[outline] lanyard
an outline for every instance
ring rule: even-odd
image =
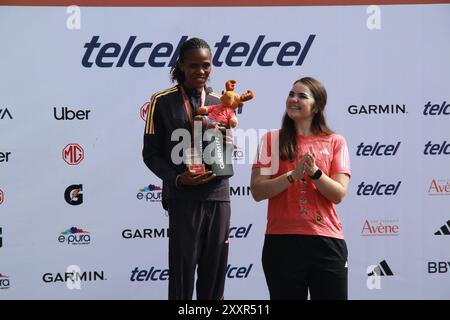
[[[188,97],[182,85],[180,85],[185,111],[192,125],[193,125],[193,119],[192,108],[189,101]],[[206,97],[205,89],[203,87],[202,89],[200,101],[200,107],[203,106],[204,106]]]

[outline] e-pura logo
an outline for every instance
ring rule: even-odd
[[[9,276],[8,276],[4,274],[0,273],[0,290],[3,289],[9,289],[10,285],[10,281]]]
[[[64,231],[59,234],[58,241],[61,243],[66,243],[70,245],[86,245],[90,244],[90,234],[89,232],[82,229],[80,229],[76,227],[71,227],[71,228]]]
[[[147,186],[138,190],[140,191],[137,194],[137,200],[141,200],[145,199],[146,202],[150,201],[151,202],[160,202],[162,199],[162,188],[158,186],[151,184]]]

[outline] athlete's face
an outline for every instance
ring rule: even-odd
[[[303,84],[299,82],[292,87],[286,100],[286,111],[288,115],[291,119],[295,121],[302,120],[311,120],[313,117],[316,110],[314,106],[315,101],[311,92],[308,87]]]
[[[185,76],[184,85],[189,88],[203,88],[208,78],[211,71],[211,53],[209,49],[203,48],[193,49],[186,52],[183,62],[179,62],[179,67],[183,72]]]

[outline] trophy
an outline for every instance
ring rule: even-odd
[[[232,146],[223,142],[226,129],[237,127],[238,121],[235,113],[242,113],[243,103],[253,98],[255,96],[251,90],[247,90],[245,93],[239,94],[234,91],[236,80],[228,80],[225,85],[226,90],[223,91],[220,99],[221,103],[217,105],[201,106],[198,111],[198,115],[195,117],[196,123],[201,123],[202,128],[207,130],[204,133],[204,138],[205,144],[202,152],[202,156],[203,161],[214,174],[219,177],[231,177],[233,174],[233,169],[231,161]],[[202,144],[197,144],[194,140],[194,144],[199,147]]]
[[[198,151],[196,147],[192,147],[184,150],[184,162],[186,165],[188,170],[191,172],[195,174],[202,174],[206,172],[206,169],[199,151]]]

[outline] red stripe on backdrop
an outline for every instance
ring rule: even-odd
[[[425,1],[403,0],[311,0],[221,0],[198,0],[194,1],[190,0],[152,0],[148,1],[140,0],[52,0],[0,0],[0,5],[7,6],[67,6],[74,5],[88,7],[98,6],[113,7],[223,7],[268,6],[329,6],[334,5],[338,6],[349,5],[372,5],[429,4],[450,3],[450,0],[431,0]]]

